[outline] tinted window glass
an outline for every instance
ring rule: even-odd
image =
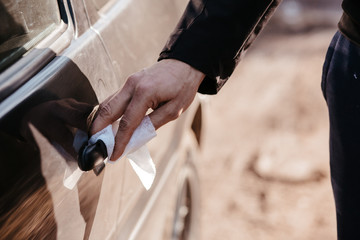
[[[60,18],[58,4],[56,0],[0,0],[0,71],[1,71],[8,66],[34,46],[37,43],[52,31],[60,22]]]

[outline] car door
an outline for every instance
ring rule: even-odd
[[[191,186],[194,210],[198,199],[197,181],[195,171],[191,161],[193,150],[197,147],[191,127],[196,115],[200,103],[196,100],[193,105],[177,120],[166,125],[157,131],[159,135],[148,144],[157,169],[157,174],[152,188],[148,191],[144,189],[128,161],[124,161],[123,178],[123,188],[121,196],[121,209],[118,214],[117,226],[108,234],[111,239],[178,239],[173,232],[176,224],[175,216],[181,207],[177,202],[187,183]],[[115,1],[101,0],[85,0],[87,11],[92,27],[99,35],[113,64],[119,82],[124,83],[129,75],[156,62],[157,58],[169,35],[180,18],[187,2],[186,0],[119,0]],[[194,232],[191,238],[182,237],[181,239],[193,239],[197,237]],[[196,228],[195,219],[192,228]],[[194,219],[196,215],[193,211]],[[189,231],[183,227],[184,231]]]
[[[91,238],[104,239],[116,223],[117,215],[120,210],[121,186],[121,178],[118,173],[122,171],[122,164],[106,169],[98,176],[91,172],[85,172],[72,190],[64,187],[64,180],[72,174],[77,166],[77,154],[73,146],[75,136],[79,130],[87,131],[86,119],[95,105],[102,101],[120,85],[115,74],[113,65],[99,36],[91,27],[83,1],[29,0],[1,0],[0,5],[1,19],[4,24],[0,28],[0,141],[2,173],[0,179],[0,237],[6,239],[86,239]]]

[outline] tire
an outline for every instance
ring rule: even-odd
[[[199,221],[200,215],[200,200],[199,181],[195,165],[193,159],[193,151],[189,151],[187,155],[187,159],[185,168],[181,177],[176,205],[174,218],[173,223],[172,240],[195,240],[199,239],[200,233]]]

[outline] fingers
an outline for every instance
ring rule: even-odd
[[[122,90],[117,92],[110,97],[98,106],[99,108],[96,114],[96,117],[93,122],[90,129],[90,134],[94,134],[101,130],[121,117],[125,111],[131,99],[132,90],[131,86],[125,85]]]
[[[138,98],[136,94],[132,99],[125,111],[119,123],[119,127],[117,133],[115,137],[115,146],[114,151],[110,159],[110,160],[114,161],[118,159],[122,154],[134,131],[139,125],[143,119],[145,115],[148,108],[147,104],[144,98],[139,97]]]
[[[151,121],[153,125],[156,130],[167,123],[174,120],[178,118],[184,110],[183,108],[180,108],[176,106],[176,102],[172,101],[168,102],[155,110],[151,113],[149,115]]]
[[[190,105],[193,101],[195,97],[197,88],[190,89],[192,90],[187,89],[179,92],[173,99],[163,104],[159,104],[160,107],[156,108],[149,116],[153,124],[155,129],[157,129],[169,122],[177,119]]]

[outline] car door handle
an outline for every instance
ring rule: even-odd
[[[78,164],[79,168],[83,171],[87,171],[94,170],[95,174],[99,175],[105,166],[105,164],[104,160],[108,157],[107,150],[105,143],[101,140],[99,140],[95,143],[90,145],[84,144],[79,151],[78,156]]]

